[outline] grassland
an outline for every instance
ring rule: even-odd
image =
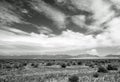
[[[70,59],[61,59],[63,60],[56,59],[58,60],[53,59],[49,60],[44,59],[40,60],[38,59],[20,60],[22,59],[16,60],[11,59],[3,60],[5,59],[1,60],[0,61],[0,82],[71,82],[70,77],[75,76],[79,78],[78,80],[75,80],[75,82],[120,82],[120,61],[119,59],[115,59],[107,60],[109,59],[99,60],[90,60]]]

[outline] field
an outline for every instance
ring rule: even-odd
[[[97,60],[89,59],[53,59],[1,59],[0,62],[0,82],[120,82],[120,60],[118,59],[95,59]]]

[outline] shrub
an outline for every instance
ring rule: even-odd
[[[69,79],[69,82],[79,82],[79,77],[75,75],[74,74],[73,76],[69,77],[68,81]]]
[[[92,64],[90,64],[89,67],[94,68],[94,65]]]
[[[4,67],[7,69],[12,69],[11,65],[8,64]]]
[[[70,66],[70,63],[67,63],[67,66]]]
[[[118,70],[118,68],[117,67],[113,65],[112,67],[112,65],[108,65],[107,68],[107,70]]]
[[[98,71],[97,72],[103,73],[107,73],[109,71],[107,69],[101,66],[99,68],[98,66]]]
[[[66,68],[66,64],[64,62],[62,65],[61,63],[61,68]]]
[[[35,63],[33,63],[30,65],[34,68],[38,68],[39,64]]]
[[[93,77],[98,78],[99,77],[99,73],[95,73],[94,72]]]
[[[26,66],[27,66],[27,63],[25,62],[21,65]]]
[[[76,65],[76,62],[72,62],[72,65]]]
[[[54,65],[50,62],[46,63],[46,66],[50,66]]]
[[[13,67],[13,68],[18,69],[19,67],[19,65],[18,64],[14,64]]]
[[[81,65],[82,65],[82,61],[81,63],[80,61],[76,64]]]

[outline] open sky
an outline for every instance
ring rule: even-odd
[[[102,56],[110,54],[120,54],[120,0],[0,0],[0,53],[3,55],[22,55],[41,54],[68,54],[72,55],[85,54],[90,54]]]

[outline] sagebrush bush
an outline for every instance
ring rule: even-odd
[[[94,72],[93,77],[98,78],[99,77],[99,73],[95,73]]]
[[[89,67],[94,68],[94,65],[92,64],[90,64]]]
[[[67,62],[67,66],[70,66],[72,64],[68,63]]]
[[[82,65],[82,62],[78,61],[80,62],[77,62],[78,65]]]
[[[33,63],[30,65],[34,68],[38,68],[39,64],[37,63]]]
[[[60,65],[62,69],[63,68],[66,68],[68,66],[64,63]]]
[[[98,66],[98,71],[97,72],[103,73],[107,73],[109,71],[104,67],[100,66],[99,68]]]
[[[79,77],[75,75],[74,74],[73,76],[69,77],[68,81],[69,79],[69,82],[79,82]]]
[[[52,66],[53,64],[51,62],[47,62],[46,65],[47,66]]]
[[[107,68],[107,70],[118,70],[118,68],[116,66],[112,65],[108,65]]]

